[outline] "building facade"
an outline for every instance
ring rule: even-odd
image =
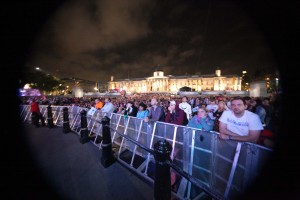
[[[178,92],[181,88],[185,87],[189,87],[193,91],[199,92],[206,91],[241,91],[241,85],[242,77],[234,75],[221,76],[221,70],[217,69],[215,74],[205,75],[193,75],[175,76],[169,75],[165,76],[163,70],[158,70],[154,72],[153,76],[150,77],[126,79],[114,80],[113,75],[110,82],[108,82],[108,87],[109,91],[117,91],[119,92],[124,90],[130,92],[142,93],[155,92]]]

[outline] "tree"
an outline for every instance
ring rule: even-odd
[[[24,72],[22,77],[19,83],[20,83],[19,87],[23,88],[26,84],[30,84],[30,87],[33,88],[38,89],[41,91],[51,92],[52,91],[57,90],[59,86],[61,83],[61,81],[55,77],[49,74],[46,74],[40,71],[32,71],[34,72],[27,70],[29,71]]]

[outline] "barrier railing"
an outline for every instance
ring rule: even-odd
[[[101,121],[105,115],[110,118],[110,124],[112,143],[115,150],[115,155],[118,161],[145,178],[151,182],[154,182],[154,167],[155,161],[153,155],[144,148],[153,149],[154,144],[161,140],[167,140],[172,146],[171,158],[173,171],[176,175],[176,180],[172,191],[173,195],[181,199],[199,199],[207,194],[206,189],[216,196],[220,196],[225,199],[231,199],[243,193],[253,182],[259,174],[262,168],[272,154],[272,150],[262,146],[251,143],[223,140],[219,140],[217,132],[208,132],[197,129],[184,126],[179,126],[162,122],[144,122],[144,120],[133,117],[124,117],[124,115],[112,113],[103,113],[97,110],[92,111],[90,109],[87,113],[87,127],[89,131],[89,136],[94,137],[91,141],[100,149],[102,144],[95,141],[102,136],[102,126]],[[84,108],[73,106],[69,106],[69,120],[71,129],[78,134],[80,134],[80,113]],[[52,106],[54,124],[61,127],[63,122],[62,113],[63,106]],[[28,105],[24,105],[20,107],[21,120],[30,122],[30,109]],[[40,106],[43,114],[47,111],[44,106]]]

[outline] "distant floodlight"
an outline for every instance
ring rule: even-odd
[[[38,67],[34,68],[37,70],[40,70],[40,68]]]
[[[25,84],[24,87],[24,89],[30,89],[30,87],[31,89],[30,84]]]

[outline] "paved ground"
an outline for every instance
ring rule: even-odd
[[[48,198],[77,200],[102,199],[153,199],[153,186],[145,182],[119,163],[117,161],[108,168],[104,168],[101,163],[101,152],[96,146],[91,143],[80,144],[79,140],[79,136],[75,133],[64,134],[61,127],[50,128],[46,127],[42,127],[36,128],[32,125],[28,124],[24,124],[25,141],[28,145],[29,152],[32,159],[31,163],[35,163],[31,169],[31,175],[27,174],[25,180],[19,180],[23,188],[12,196],[28,197],[28,199],[33,199]],[[18,183],[16,185],[20,190]],[[22,168],[17,169],[22,171]]]

